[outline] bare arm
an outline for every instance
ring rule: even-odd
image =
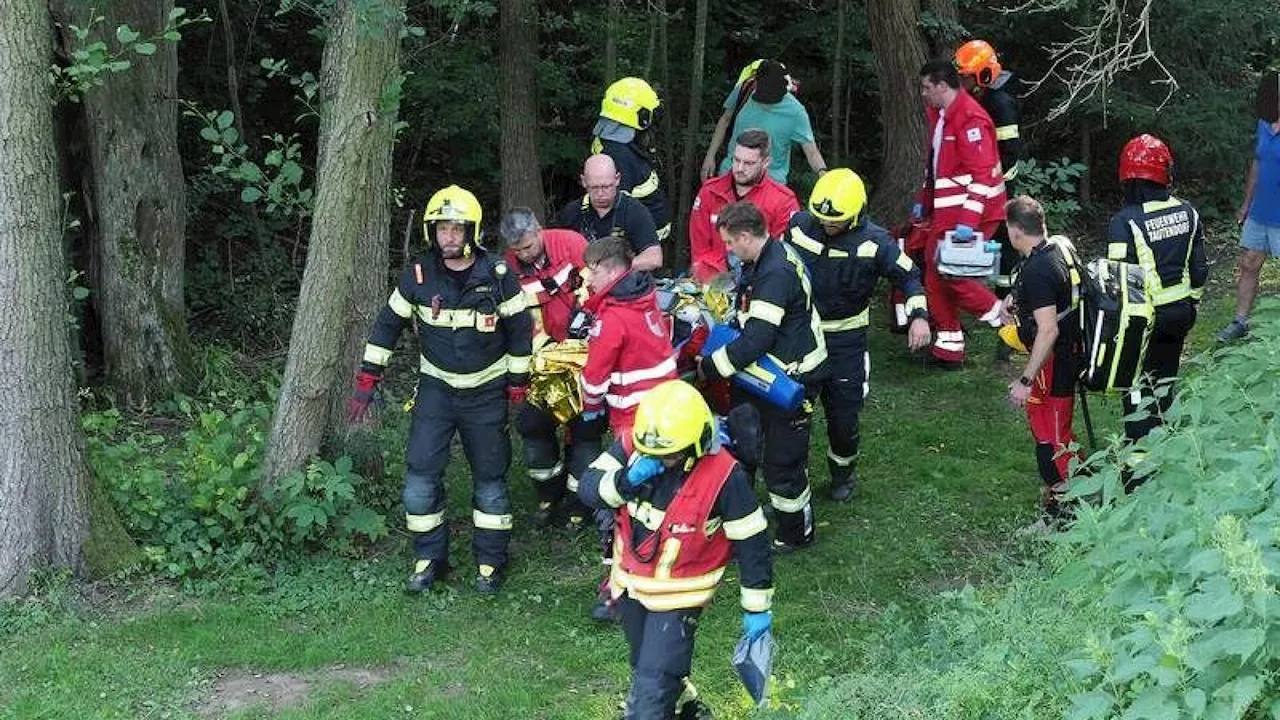
[[[827,165],[822,155],[815,142],[809,142],[801,145],[801,148],[811,169],[820,176],[824,174],[827,170]]]
[[[1251,160],[1249,171],[1247,175],[1244,197],[1237,214],[1237,222],[1242,224],[1247,217],[1252,201],[1258,174],[1257,161],[1256,157]]]
[[[730,124],[732,120],[732,111],[725,110],[717,122],[706,153],[701,170],[701,179],[704,181],[715,174],[716,165],[715,161],[716,155],[720,149],[730,128]]]
[[[650,271],[661,267],[663,263],[663,254],[661,244],[656,244],[647,248],[639,254],[634,257],[631,266],[633,271]]]
[[[1034,316],[1037,327],[1037,332],[1030,353],[1030,357],[1023,373],[1023,377],[1034,379],[1051,355],[1059,333],[1056,306],[1046,306],[1034,310]]]

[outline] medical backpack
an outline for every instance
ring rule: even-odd
[[[1147,291],[1144,271],[1139,265],[1106,259],[1098,259],[1088,263],[1082,281],[1080,320],[1082,351],[1080,383],[1087,390],[1103,392],[1129,389],[1139,380],[1154,320],[1154,306]]]

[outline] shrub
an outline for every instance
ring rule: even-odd
[[[1001,588],[947,594],[933,602],[928,618],[911,624],[891,614],[879,621],[879,639],[860,673],[833,681],[813,695],[804,717],[899,718],[938,717],[993,718],[1275,718],[1280,717],[1280,609],[1276,580],[1280,567],[1280,436],[1275,422],[1280,393],[1280,301],[1262,302],[1252,340],[1197,359],[1161,427],[1133,446],[1118,440],[1092,460],[1094,475],[1071,482],[1072,496],[1100,499],[1079,509],[1075,525],[1052,539],[1039,564],[1015,570]],[[1148,482],[1127,497],[1120,486],[1120,468],[1128,466]]]
[[[281,560],[315,548],[350,553],[359,539],[376,540],[388,534],[383,517],[356,500],[357,488],[364,482],[345,457],[331,463],[316,458],[305,471],[284,478],[266,493],[257,492],[262,455],[272,409],[265,401],[235,400],[227,410],[201,406],[186,397],[174,402],[182,415],[177,419],[152,419],[149,424],[124,419],[115,408],[83,416],[91,465],[107,488],[129,532],[142,547],[149,562],[166,575],[177,577]]]

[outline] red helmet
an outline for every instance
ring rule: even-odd
[[[1172,179],[1173,161],[1172,153],[1165,143],[1152,135],[1144,133],[1130,140],[1125,146],[1121,154],[1119,165],[1119,177],[1122,182],[1134,179],[1145,179],[1163,185],[1169,185]]]

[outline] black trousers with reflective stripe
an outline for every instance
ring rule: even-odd
[[[768,492],[788,500],[797,500],[809,491],[808,458],[812,419],[812,403],[817,398],[817,385],[806,386],[806,401],[799,410],[787,411],[734,387],[735,405],[746,400],[759,410],[763,437],[762,473]],[[814,532],[812,506],[810,501],[801,510],[785,511],[774,506],[777,525],[776,539],[791,545],[802,545],[812,541]],[[746,468],[753,473],[755,468]]]
[[[594,459],[600,455],[605,424],[603,419],[586,424],[578,417],[566,424],[563,444],[556,435],[560,424],[550,412],[525,402],[518,412],[516,424],[522,439],[524,465],[531,471],[552,469],[564,458],[566,467],[554,477],[545,480],[534,479],[535,491],[539,502],[557,503],[565,496],[567,475],[580,479]],[[575,493],[570,499],[585,517],[585,511],[578,506]]]
[[[1133,414],[1144,398],[1154,398],[1154,404],[1148,405],[1146,418],[1125,423],[1125,433],[1127,438],[1135,441],[1144,437],[1154,428],[1162,423],[1162,416],[1172,403],[1174,392],[1172,384],[1179,371],[1181,355],[1187,337],[1197,318],[1197,310],[1190,298],[1156,307],[1153,328],[1143,365],[1144,381],[1135,397],[1132,391],[1125,393],[1122,397],[1123,410],[1126,416]]]
[[[449,462],[451,444],[455,434],[459,436],[472,474],[472,506],[474,510],[493,516],[510,516],[512,509],[506,478],[511,459],[505,377],[475,389],[457,391],[436,379],[423,376],[420,380],[411,424],[406,461],[406,474],[403,498],[407,515],[428,515],[444,512],[446,496],[444,474]],[[477,563],[501,567],[507,563],[510,530],[476,528],[473,537],[473,549]],[[414,534],[415,556],[420,559],[447,560],[449,555],[447,522],[427,532]]]
[[[683,679],[690,674],[696,629],[702,608],[658,612],[650,611],[637,601],[624,594],[619,602],[623,631],[629,645],[632,683],[626,699],[624,720],[668,720],[674,716],[677,704],[683,691]]]
[[[827,334],[829,377],[819,384],[819,396],[823,405],[830,451],[827,459],[832,485],[843,484],[853,474],[860,441],[859,416],[864,403],[867,386],[867,337],[864,329]],[[848,460],[843,464],[833,459],[832,455]]]

